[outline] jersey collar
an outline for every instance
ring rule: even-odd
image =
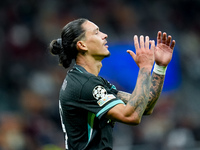
[[[77,70],[82,73],[85,72],[86,73],[87,72],[88,73],[85,68],[79,65],[75,64],[73,68]]]

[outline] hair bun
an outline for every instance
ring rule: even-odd
[[[62,44],[62,40],[63,39],[59,38],[56,40],[58,44],[59,44],[61,48],[63,48]]]
[[[63,50],[62,43],[62,39],[60,38],[56,39],[58,40],[53,40],[50,44],[50,51],[52,54],[57,55],[61,54],[62,50]]]

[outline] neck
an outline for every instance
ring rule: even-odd
[[[92,57],[86,57],[81,55],[79,56],[78,56],[76,60],[76,64],[81,66],[87,70],[87,72],[88,72],[95,75],[95,76],[99,76],[98,75],[102,66],[102,62],[100,61],[103,59],[96,59]]]

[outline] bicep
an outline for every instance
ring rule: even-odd
[[[133,113],[128,113],[133,111],[129,111],[129,109],[132,109],[130,105],[119,104],[115,106],[109,110],[106,114],[106,116],[107,118],[112,120],[115,121],[131,125],[135,125],[139,124],[138,115],[136,111]]]

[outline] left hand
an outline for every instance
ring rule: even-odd
[[[157,65],[162,66],[167,66],[171,60],[172,58],[173,51],[175,44],[175,40],[171,41],[172,38],[169,34],[167,38],[167,35],[164,31],[163,36],[161,31],[159,31],[157,37],[157,45],[155,49],[155,61]]]

